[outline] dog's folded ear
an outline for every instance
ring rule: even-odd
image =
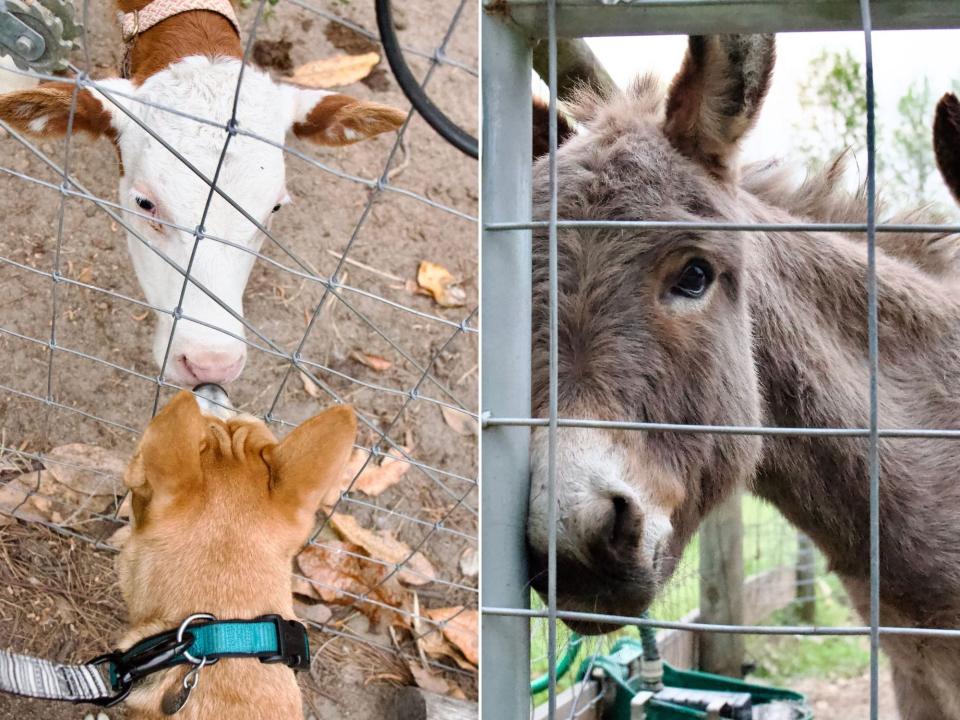
[[[340,405],[327,410],[301,424],[280,443],[264,450],[264,458],[270,467],[271,483],[271,493],[275,500],[287,506],[293,514],[306,513],[311,521],[329,487],[337,483],[350,456],[357,431],[356,416],[351,406]]]
[[[174,493],[178,487],[199,477],[201,473],[200,460],[200,446],[204,433],[204,420],[194,396],[189,391],[181,391],[150,422],[139,444],[133,459],[128,467],[124,480],[126,486],[134,491],[134,497],[151,497],[164,492]]]

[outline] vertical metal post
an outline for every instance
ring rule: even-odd
[[[860,0],[865,49],[867,164],[867,305],[869,384],[869,430],[868,453],[870,495],[869,504],[870,556],[870,720],[878,720],[880,632],[880,535],[879,531],[880,485],[878,377],[879,379],[878,310],[876,267],[876,146],[875,101],[872,44],[872,24],[870,0]]]
[[[548,509],[548,588],[547,596],[548,614],[548,713],[550,720],[556,718],[556,697],[557,609],[557,536],[558,513],[556,493],[556,457],[558,425],[558,209],[557,146],[558,142],[557,113],[557,57],[556,0],[547,0],[548,45],[549,125],[549,187],[550,197],[549,220],[549,376],[548,479],[547,495]]]
[[[505,19],[489,9],[498,3],[490,2],[482,15],[482,73],[481,222],[528,220],[531,215],[532,114],[531,109],[531,49],[525,38],[508,27]],[[483,230],[481,248],[482,341],[481,411],[500,417],[530,417],[532,255],[530,230],[491,232]],[[481,439],[481,538],[482,546],[481,607],[527,608],[530,600],[525,553],[525,538],[529,485],[529,431],[528,427],[484,427]],[[530,716],[529,678],[530,634],[528,618],[482,615],[483,659],[481,689],[484,718],[519,720]]]
[[[729,625],[742,625],[744,621],[743,595],[745,579],[743,549],[742,493],[738,490],[707,517],[700,530],[700,622]],[[736,677],[742,676],[744,653],[744,635],[729,633],[701,633],[699,637],[699,667],[705,671]]]

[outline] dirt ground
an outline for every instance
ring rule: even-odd
[[[151,377],[156,373],[150,350],[154,321],[135,304],[94,291],[59,283],[56,310],[57,343],[80,354],[55,353],[50,394],[65,410],[35,400],[46,396],[53,282],[11,263],[50,272],[54,268],[59,193],[0,172],[0,329],[0,401],[0,444],[9,459],[11,449],[38,454],[67,443],[87,443],[127,454],[152,414],[156,384],[81,356],[86,354]],[[399,444],[413,446],[412,457],[432,470],[411,469],[401,483],[368,503],[380,509],[346,508],[360,520],[421,549],[444,582],[424,586],[418,597],[422,607],[476,606],[476,577],[461,574],[461,554],[477,545],[476,438],[458,434],[444,421],[437,403],[405,397],[362,384],[410,391],[421,373],[381,336],[386,335],[423,367],[454,333],[454,328],[355,293],[346,293],[349,303],[370,320],[369,324],[342,303],[334,303],[311,334],[301,355],[324,366],[317,376],[381,428]],[[62,660],[82,660],[108,648],[125,618],[112,567],[114,554],[86,541],[107,538],[118,526],[109,520],[115,501],[71,523],[72,538],[21,521],[0,529],[0,636],[3,647]],[[458,324],[477,305],[477,224],[395,192],[382,192],[356,237],[342,281],[375,296]],[[410,683],[410,672],[384,647],[416,652],[405,632],[392,636],[348,608],[336,609],[336,628],[353,639],[318,634],[313,672],[302,677],[307,716],[322,720],[380,717],[394,690],[373,676]],[[326,277],[351,236],[371,191],[288,155],[287,184],[293,202],[276,215],[271,231]],[[65,201],[61,271],[65,276],[133,298],[143,298],[127,254],[125,232],[90,202],[72,198]],[[419,117],[414,117],[390,182],[474,217],[477,213],[477,164],[441,140]],[[283,1],[260,26],[257,59],[282,74],[307,61],[347,52],[367,52],[369,43],[341,25]],[[246,318],[287,352],[295,349],[323,289],[259,260],[244,294]],[[403,45],[430,53],[441,43],[458,0],[406,0],[394,8]],[[466,409],[477,410],[477,335],[461,333],[439,354],[431,373]],[[269,408],[289,365],[251,347],[245,372],[229,389],[239,409],[261,414]],[[427,88],[433,100],[471,133],[477,133],[477,80],[459,68],[441,65]],[[78,181],[103,198],[116,201],[117,163],[109,142],[73,141],[70,162]],[[365,178],[379,177],[394,138],[389,136],[342,149],[324,149],[290,140],[294,147],[325,164]],[[123,52],[111,2],[90,3],[89,44],[94,78],[114,74]],[[467,306],[447,309],[408,289],[421,259],[439,261],[462,279]],[[315,414],[328,400],[311,396],[295,374],[283,387],[273,416],[293,425]],[[410,107],[383,61],[372,76],[341,91],[403,108]],[[1,138],[0,166],[56,184],[60,178],[12,138]],[[467,4],[446,55],[473,68],[477,66],[477,20],[475,4]],[[86,709],[0,698],[0,718],[82,718]],[[371,30],[376,28],[372,1],[313,0],[310,5]],[[392,367],[378,372],[350,358],[355,351],[386,357]],[[476,695],[475,677],[451,672],[448,676],[469,698]],[[58,163],[64,158],[62,142],[37,143]],[[420,390],[428,398],[446,398],[439,386],[428,381]],[[419,78],[428,61],[408,54],[407,60]],[[263,254],[281,263],[286,257],[268,241]],[[253,8],[241,11],[241,26],[251,27]],[[369,448],[376,434],[364,429],[359,440]]]
[[[791,684],[790,689],[803,693],[807,698],[809,705],[814,711],[816,720],[856,720],[868,718],[870,710],[870,678],[868,674],[860,677],[846,679],[828,680],[810,678],[799,680]],[[892,683],[889,670],[881,669],[880,686],[879,717],[883,720],[896,720],[899,716],[897,712]]]

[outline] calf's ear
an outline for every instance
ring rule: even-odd
[[[115,140],[127,117],[102,95],[88,88],[76,89],[73,82],[47,82],[32,88],[7,93],[0,95],[0,118],[18,132],[37,137],[61,137],[66,134],[70,121],[71,107],[73,111],[72,131],[83,131],[96,137],[105,136]],[[121,79],[98,81],[107,90],[134,91],[129,82]]]
[[[400,129],[408,114],[392,107],[378,103],[356,99],[347,95],[319,90],[311,90],[288,85],[293,108],[291,128],[295,135],[323,146],[342,146],[362,141],[383,133]]]

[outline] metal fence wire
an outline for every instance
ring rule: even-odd
[[[861,0],[857,3],[681,0],[672,1],[487,0],[482,21],[482,305],[484,320],[481,396],[483,475],[481,504],[483,553],[481,613],[484,649],[482,699],[485,718],[529,717],[531,707],[527,660],[539,650],[530,646],[529,620],[541,619],[546,627],[544,666],[549,679],[545,718],[595,716],[596,696],[565,703],[562,714],[557,708],[557,664],[569,638],[565,628],[558,630],[559,619],[718,633],[814,636],[867,636],[870,643],[870,718],[878,718],[879,639],[882,634],[960,637],[958,628],[881,627],[879,616],[879,438],[958,438],[960,431],[919,428],[880,428],[878,417],[878,363],[876,237],[881,232],[958,232],[960,226],[878,225],[876,217],[876,149],[872,33],[874,29],[960,28],[960,14],[955,3],[930,0],[903,5],[885,0]],[[862,392],[869,397],[869,421],[866,427],[773,427],[713,426],[558,417],[557,230],[586,228],[666,230],[865,232],[868,258],[866,276],[869,382]],[[865,438],[869,444],[870,614],[866,626],[835,627],[712,624],[567,611],[557,605],[556,436],[560,427],[616,429],[633,432],[722,433],[767,436]],[[635,220],[623,221],[577,221],[557,216],[557,37],[784,32],[858,29],[863,35],[866,76],[866,223],[773,224]],[[530,590],[525,563],[526,512],[529,487],[529,432],[534,427],[548,428],[547,480],[548,508],[547,592],[542,608],[529,608]],[[549,401],[547,417],[530,417],[531,318],[531,233],[534,229],[548,232],[549,332]],[[531,38],[547,40],[549,60],[549,217],[531,222]]]
[[[178,390],[150,360],[148,310],[174,318],[163,359],[166,367],[174,331],[181,320],[204,321],[142,300],[122,248],[115,265],[103,265],[125,230],[181,274],[180,302],[192,284],[246,328],[247,370],[231,391],[234,402],[282,433],[331,403],[352,402],[361,428],[356,451],[364,454],[352,479],[323,517],[309,543],[361,567],[360,576],[377,578],[359,587],[331,584],[301,574],[298,587],[407,630],[377,634],[348,621],[343,610],[319,627],[326,636],[368,645],[403,660],[422,661],[472,687],[474,673],[448,658],[426,656],[419,641],[478,608],[476,571],[461,570],[459,560],[477,552],[476,437],[444,427],[441,413],[475,419],[477,319],[472,281],[475,247],[475,166],[431,132],[411,110],[398,133],[370,143],[373,149],[351,165],[351,149],[325,154],[261,137],[236,124],[236,104],[244,74],[238,76],[231,121],[224,123],[150,103],[155,108],[222,131],[223,146],[217,170],[208,178],[123,104],[141,100],[104,89],[94,77],[118,66],[93,61],[108,55],[94,38],[119,37],[111,5],[78,0],[76,10],[83,23],[82,44],[64,78],[4,66],[3,71],[38,80],[72,81],[77,88],[95,88],[202,180],[209,189],[205,212],[190,229],[163,222],[194,237],[193,258],[200,243],[221,243],[255,254],[257,262],[247,289],[249,311],[244,318],[204,287],[131,224],[131,211],[108,197],[109,189],[82,180],[111,150],[98,150],[68,134],[63,141],[32,140],[4,123],[0,169],[6,228],[0,249],[0,513],[111,549],[128,516],[118,470],[48,452],[65,443],[87,443],[128,455],[153,415]],[[472,55],[476,8],[467,0],[453,0],[427,10],[432,23],[418,35],[438,38],[434,48],[401,33],[404,50],[424,87],[459,88],[457,120],[470,126],[478,72]],[[311,207],[300,222],[265,227],[216,183],[227,149],[237,135],[280,147],[288,159],[287,185]],[[246,68],[258,38],[280,24],[294,42],[316,22],[376,44],[372,6],[327,9],[314,0],[259,1],[240,11]],[[420,260],[442,247],[463,248],[440,262],[460,262],[468,298],[462,307],[441,308],[410,290]],[[364,526],[404,541],[403,557],[387,558],[341,548],[327,524],[335,513],[354,515]],[[268,241],[260,253],[204,232],[204,219],[214,196],[222,198],[259,229]],[[409,465],[402,482],[373,497],[353,488],[363,472],[388,458]],[[385,601],[381,590],[401,574],[415,579],[416,601]],[[47,473],[57,467],[92,478],[83,488],[53,492]],[[379,374],[350,358],[350,350],[382,354],[393,366]],[[430,607],[459,608],[437,621],[426,615]],[[78,93],[74,91],[67,128],[72,128]],[[421,555],[434,563],[430,573],[415,561]],[[397,91],[388,102],[409,108]],[[434,177],[427,161],[448,169]],[[119,61],[119,41],[110,50]]]

